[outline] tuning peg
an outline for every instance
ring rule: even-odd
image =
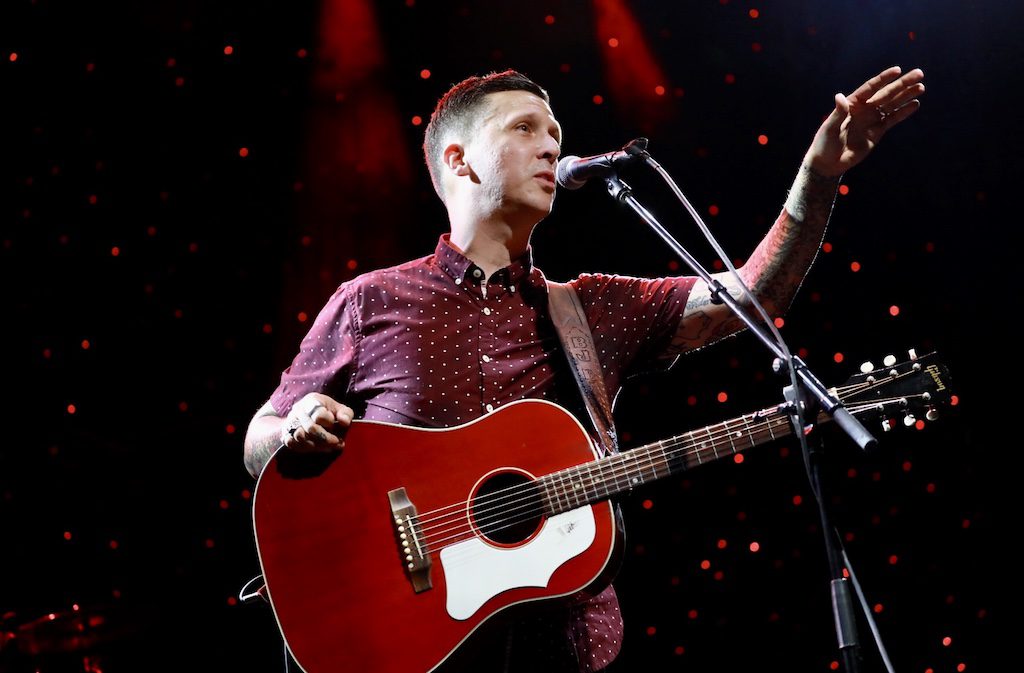
[[[896,357],[890,354],[886,356],[883,360],[884,366],[889,367],[893,366],[897,361]]]
[[[918,358],[917,354],[915,349],[911,348],[912,349],[908,349],[908,355],[910,360],[915,362]]]
[[[939,411],[934,407],[930,407],[926,412],[926,419],[930,421],[934,421],[938,419],[940,415]]]
[[[910,427],[915,425],[917,419],[915,417],[912,412],[906,412],[904,416],[903,422],[905,426]]]
[[[860,365],[860,369],[861,373],[869,373],[875,369],[874,365],[870,361],[866,361]]]
[[[884,432],[888,432],[892,430],[892,424],[890,418],[886,418],[882,421],[881,425]]]

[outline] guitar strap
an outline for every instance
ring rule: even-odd
[[[614,426],[611,406],[590,328],[584,310],[577,293],[570,284],[547,281],[549,312],[581,392],[602,452],[605,456],[618,453],[617,435]]]

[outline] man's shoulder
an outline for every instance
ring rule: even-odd
[[[341,284],[338,291],[345,294],[360,294],[370,290],[386,287],[424,273],[431,273],[434,267],[434,256],[433,254],[404,262],[393,266],[380,268],[365,272]]]

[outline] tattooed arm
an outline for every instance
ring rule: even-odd
[[[736,271],[770,316],[780,316],[789,306],[817,252],[824,233],[840,178],[822,175],[806,164],[801,167],[787,200],[785,209],[746,263]],[[690,350],[712,343],[741,329],[744,325],[726,305],[712,303],[710,289],[704,281],[698,280],[691,291],[683,317],[671,347],[674,353]],[[731,273],[712,274],[745,308],[749,306]]]
[[[887,131],[913,114],[921,106],[916,97],[924,92],[923,72],[917,68],[902,76],[900,67],[893,67],[868,80],[850,95],[835,94],[835,108],[818,130],[804,159],[781,215],[742,267],[737,269],[739,275],[771,317],[779,316],[788,308],[815,257],[822,240],[840,178],[850,168],[863,161]],[[724,304],[712,304],[709,286],[699,279],[691,291],[683,317],[671,346],[671,353],[678,353],[708,345],[742,328],[743,324]],[[730,273],[725,272],[712,275],[745,307],[748,303]]]
[[[344,433],[351,423],[353,416],[353,409],[325,395],[318,393],[309,393],[294,404],[286,417],[279,417],[270,402],[265,403],[255,414],[249,425],[244,442],[244,464],[251,475],[257,478],[276,450],[281,446],[300,452],[326,452],[340,450],[344,445]]]

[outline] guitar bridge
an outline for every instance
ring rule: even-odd
[[[394,526],[395,537],[399,553],[415,593],[419,593],[433,588],[430,577],[431,559],[425,547],[421,532],[418,527],[416,508],[408,498],[405,488],[403,487],[388,492]]]

